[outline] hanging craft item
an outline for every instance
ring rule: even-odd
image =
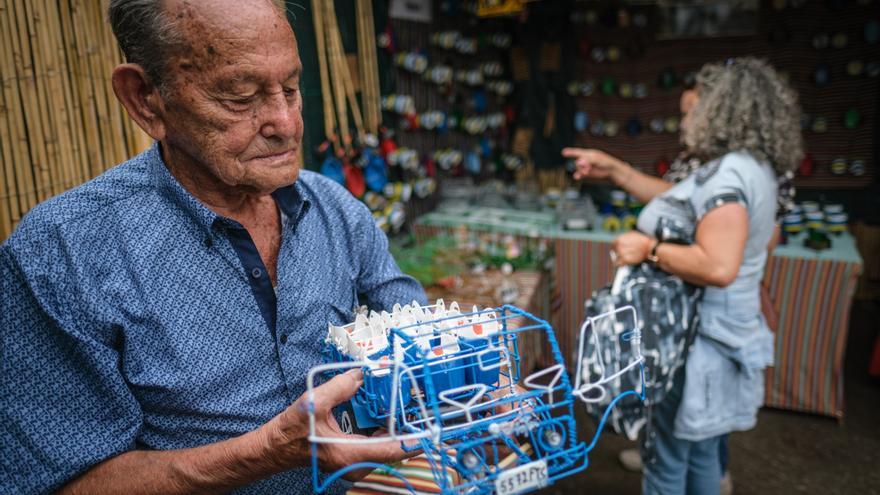
[[[880,61],[871,61],[866,64],[865,69],[865,73],[868,77],[875,78],[880,76]]]
[[[666,90],[670,89],[674,87],[677,81],[677,77],[673,68],[667,68],[662,70],[658,78],[658,86],[663,89]]]
[[[618,134],[619,130],[619,124],[614,121],[606,121],[604,132],[607,137],[614,137]]]
[[[819,116],[814,118],[811,125],[811,130],[816,133],[822,133],[826,132],[828,126],[827,119],[823,117]]]
[[[446,116],[442,111],[436,110],[431,110],[418,115],[418,123],[420,128],[427,130],[431,130],[440,129],[446,121]]]
[[[455,71],[455,79],[457,82],[465,84],[472,87],[484,84],[484,79],[483,72],[479,69],[464,69]]]
[[[606,52],[606,56],[609,62],[616,62],[620,60],[621,52],[620,48],[616,46],[609,46]]]
[[[461,36],[460,32],[456,31],[443,31],[441,32],[436,32],[432,34],[430,40],[432,45],[436,46],[443,49],[450,50],[454,48],[456,42]]]
[[[405,95],[392,94],[382,97],[381,101],[382,109],[396,113],[400,115],[415,115],[415,106],[412,96]]]
[[[864,71],[864,63],[860,60],[853,60],[848,62],[846,66],[846,74],[853,77],[857,77],[862,75]]]
[[[451,67],[443,65],[438,65],[428,68],[424,74],[424,79],[438,85],[445,85],[451,83],[453,78],[453,70]]]
[[[597,63],[601,63],[605,61],[606,57],[606,50],[602,47],[593,47],[590,52],[590,55],[593,61]]]
[[[631,98],[633,95],[633,85],[629,83],[621,83],[619,89],[619,93],[622,98]]]
[[[669,133],[677,133],[679,129],[680,117],[670,116],[665,120],[664,125],[664,129]]]
[[[505,97],[510,95],[513,91],[513,86],[512,82],[508,81],[498,80],[493,81],[486,81],[486,89],[491,92],[501,97]]]
[[[857,108],[852,107],[847,109],[843,116],[843,126],[847,129],[851,130],[857,128],[859,125],[861,120],[861,116]]]
[[[424,53],[414,52],[398,52],[394,58],[395,65],[413,73],[420,74],[424,73],[428,66],[428,58]]]
[[[657,176],[661,177],[665,175],[669,171],[670,165],[669,161],[664,157],[662,157],[656,161],[654,165],[655,173]]]
[[[413,185],[413,192],[418,198],[423,199],[433,194],[436,189],[436,182],[432,177],[427,177],[417,180]]]
[[[664,119],[658,117],[650,120],[649,125],[650,130],[655,133],[659,134],[664,132],[665,127],[664,123]]]
[[[831,46],[837,49],[845,48],[848,44],[848,36],[844,32],[840,32],[835,34],[831,37]]]
[[[642,124],[637,118],[633,117],[627,121],[626,126],[626,133],[631,137],[635,137],[642,133]]]
[[[379,47],[384,49],[388,52],[392,54],[396,52],[397,43],[396,38],[393,32],[391,25],[389,24],[382,33],[378,34],[376,38],[376,42]]]
[[[597,137],[604,136],[605,132],[605,123],[600,120],[594,120],[590,125],[590,132],[592,135]]]
[[[399,147],[389,154],[386,159],[389,165],[394,166],[399,166],[406,170],[417,170],[419,163],[419,158],[416,150],[404,147]]]
[[[481,169],[481,162],[478,151],[471,151],[466,153],[464,157],[464,165],[466,170],[470,173],[476,175],[480,173]]]
[[[831,77],[831,71],[830,67],[826,64],[820,64],[815,70],[813,74],[813,80],[814,84],[818,87],[823,87],[830,83]]]
[[[609,76],[605,76],[602,80],[601,85],[601,90],[604,95],[609,96],[613,95],[616,91],[617,85],[616,81],[613,77]]]
[[[501,63],[496,61],[488,61],[490,62],[485,62],[480,65],[480,68],[486,77],[500,77],[503,73],[503,67]]]
[[[577,111],[574,116],[574,127],[577,132],[584,132],[587,128],[589,124],[589,118],[587,113],[582,111]]]
[[[516,154],[508,153],[501,153],[501,161],[506,169],[513,171],[521,168],[525,162],[525,159],[521,156]]]
[[[481,90],[474,90],[471,96],[471,101],[470,99],[471,106],[476,113],[482,113],[486,111],[488,104],[485,92]]]
[[[345,176],[342,163],[338,158],[333,155],[329,144],[326,145],[327,149],[326,156],[321,165],[320,169],[320,173],[341,185],[345,185]]]
[[[488,37],[488,43],[495,48],[503,50],[509,49],[512,43],[512,38],[510,34],[504,33],[494,33]]]
[[[345,177],[345,187],[356,197],[361,197],[364,193],[366,189],[365,181],[363,171],[359,168],[347,161],[343,163],[343,170]]]
[[[387,175],[387,165],[385,160],[377,153],[375,149],[367,148],[362,151],[360,160],[364,171],[364,178],[366,185],[371,191],[378,192],[382,192],[388,180]]]
[[[460,151],[452,149],[443,149],[441,150],[436,150],[433,155],[433,161],[442,169],[448,171],[460,164],[462,162],[463,156]]]
[[[814,49],[819,50],[824,49],[828,47],[830,43],[830,36],[826,33],[818,33],[812,37],[812,45]]]
[[[812,176],[814,170],[815,164],[812,154],[806,153],[800,164],[798,168],[798,174],[802,176],[807,177]]]
[[[647,85],[643,83],[636,83],[633,88],[633,96],[640,99],[646,97],[648,93]]]
[[[830,169],[832,174],[837,175],[844,175],[847,171],[847,163],[846,159],[842,157],[837,158],[833,159],[830,165]]]
[[[860,176],[864,175],[865,171],[865,164],[864,160],[860,159],[853,159],[849,166],[849,173],[855,176]]]

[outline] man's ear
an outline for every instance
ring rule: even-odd
[[[116,97],[125,108],[131,118],[149,135],[159,142],[165,138],[166,128],[164,121],[164,103],[157,87],[149,78],[142,67],[137,64],[125,63],[116,67],[112,74],[112,85]]]

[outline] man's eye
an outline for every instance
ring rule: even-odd
[[[295,96],[298,92],[298,87],[287,87],[283,90],[285,95],[289,97],[291,96]]]
[[[254,100],[255,96],[248,96],[250,97],[236,98],[232,98],[224,100],[228,107],[234,110],[245,110],[250,107]]]

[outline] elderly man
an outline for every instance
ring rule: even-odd
[[[35,207],[0,249],[0,353],[0,439],[3,469],[1,493],[212,493],[241,489],[242,493],[311,493],[307,417],[302,396],[306,371],[318,362],[327,322],[349,322],[358,303],[384,309],[397,301],[425,300],[419,284],[400,273],[367,209],[336,184],[301,169],[297,160],[303,129],[299,83],[301,65],[293,33],[283,13],[271,0],[110,0],[109,17],[127,61],[112,73],[113,90],[134,121],[157,141],[152,148],[83,185]],[[316,389],[317,428],[322,435],[342,435],[329,410],[355,393],[361,377],[348,372]],[[400,446],[391,442],[358,448],[325,446],[319,452],[322,467],[332,470],[362,460],[388,461],[401,457]]]

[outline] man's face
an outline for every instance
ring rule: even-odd
[[[294,182],[299,173],[298,153],[303,133],[302,100],[299,88],[301,65],[293,33],[282,13],[273,8],[269,0],[212,0],[195,2],[168,0],[165,13],[178,22],[178,27],[188,45],[170,58],[167,76],[169,83],[165,95],[165,143],[171,157],[184,163],[171,165],[194,178],[204,178],[231,190],[266,193]]]

